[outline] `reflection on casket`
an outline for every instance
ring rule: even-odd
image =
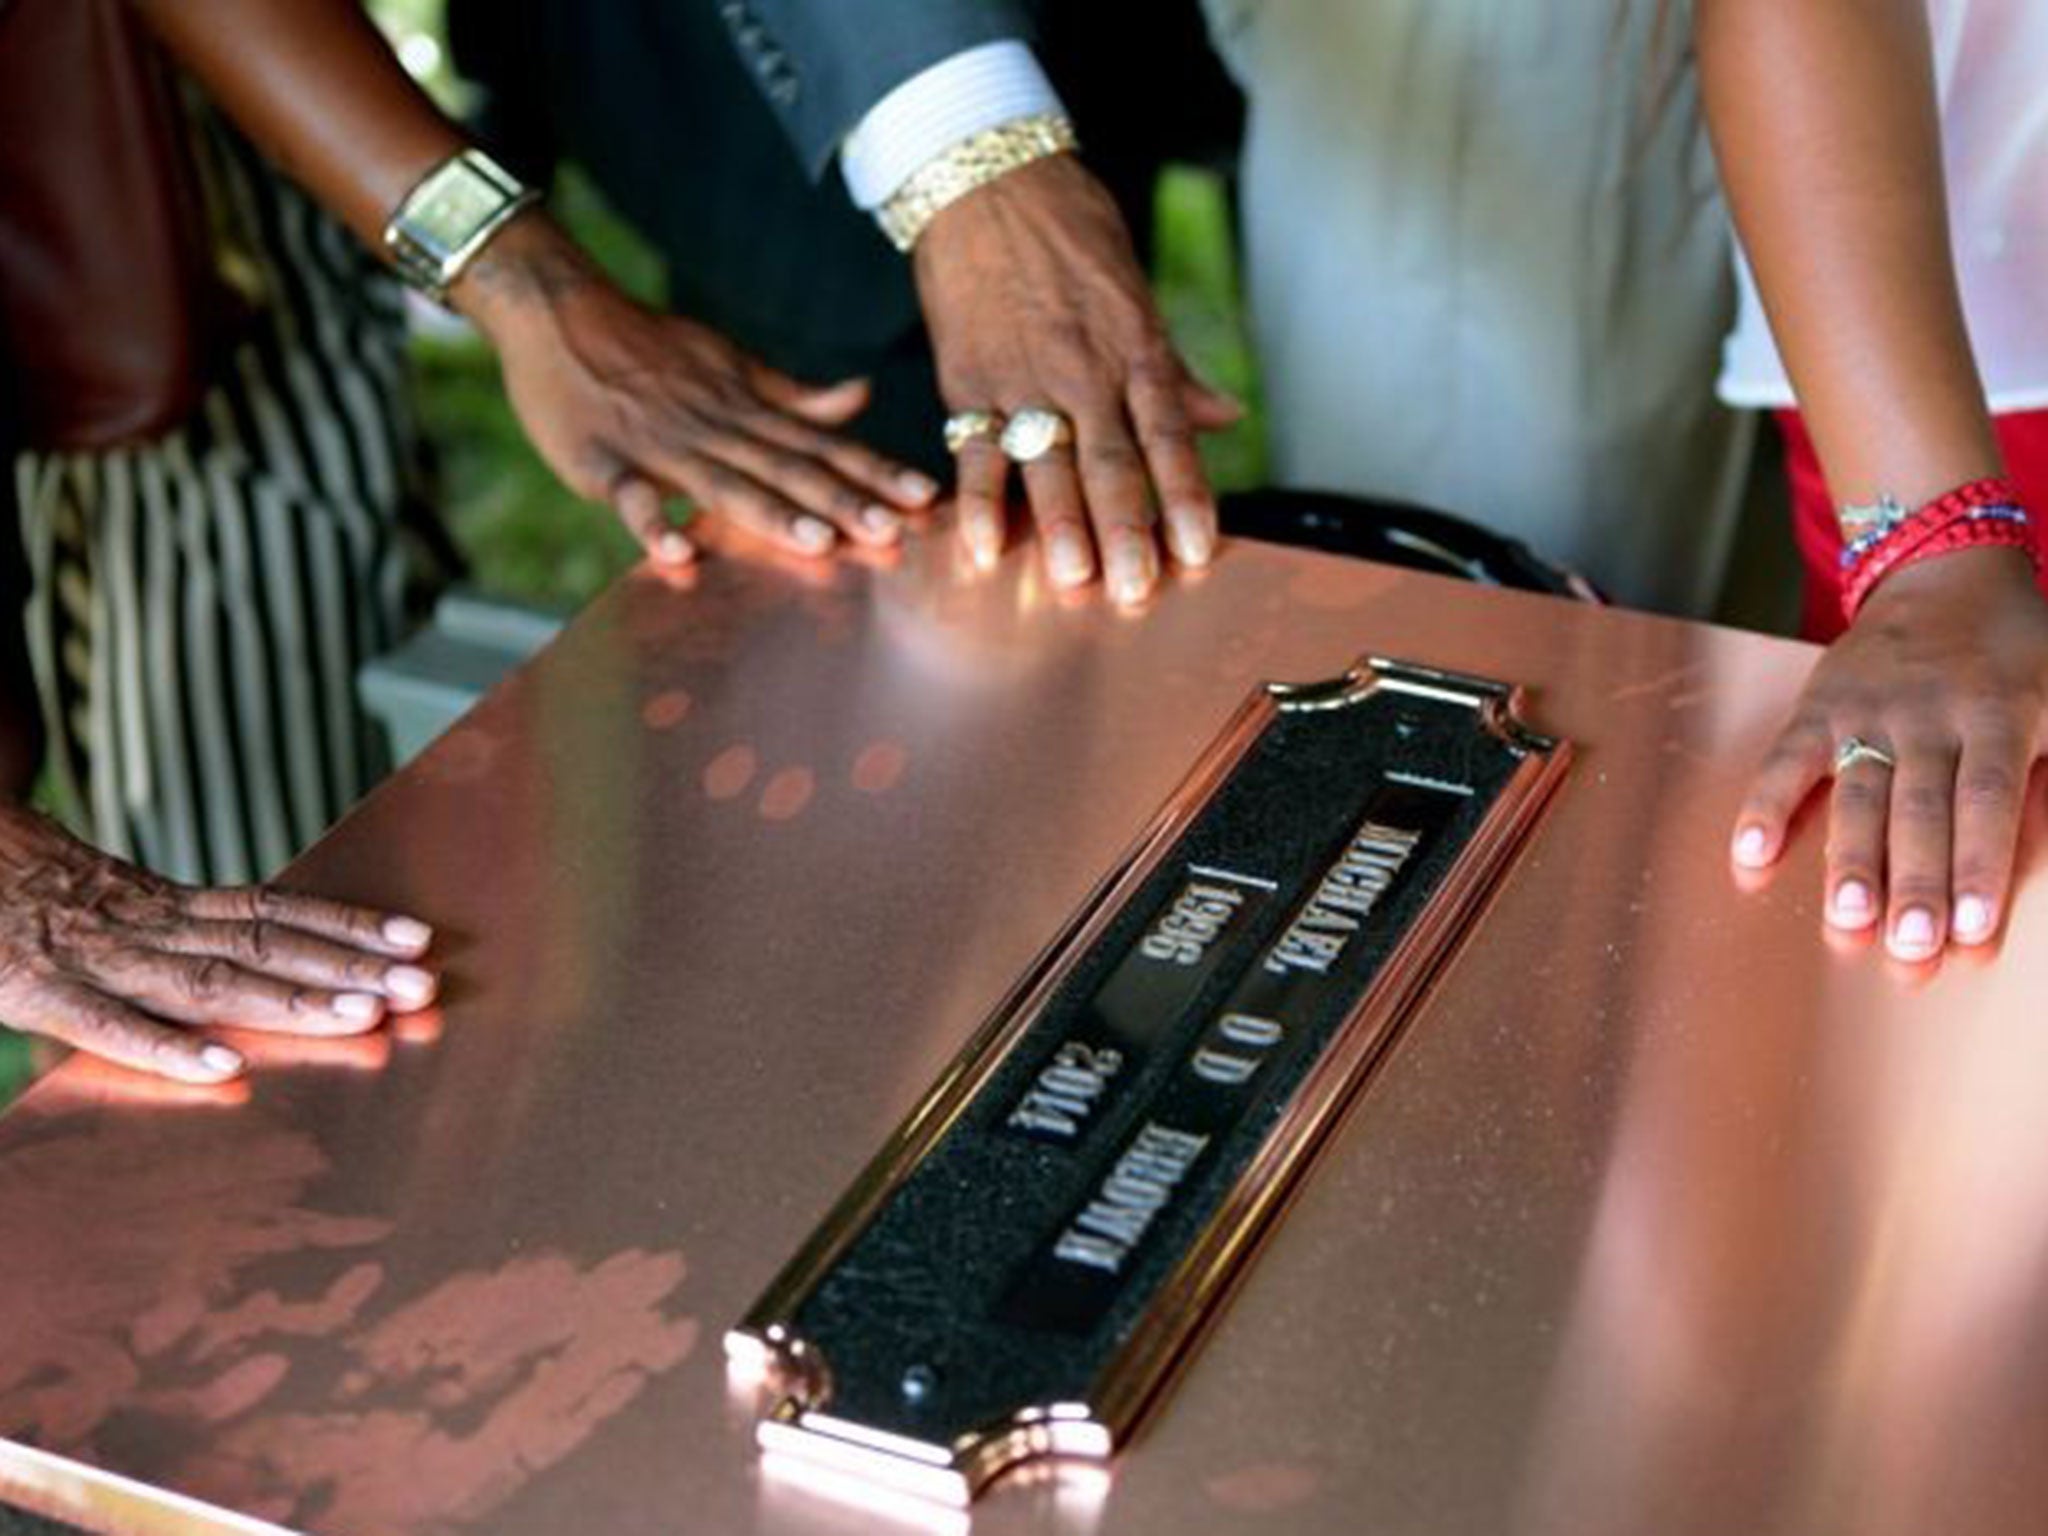
[[[1241,543],[1135,618],[1045,592],[1021,551],[983,582],[926,542],[897,569],[793,573],[724,560],[677,584],[632,578],[300,863],[305,884],[436,916],[452,977],[438,1037],[376,1042],[379,1059],[268,1063],[240,1104],[134,1099],[114,1074],[67,1066],[0,1123],[0,1481],[14,1498],[138,1532],[288,1530],[330,1536],[871,1530],[965,1518],[863,1503],[762,1458],[717,1342],[1128,844],[1256,681],[1326,677],[1372,651],[1527,684],[1540,725],[1576,742],[1580,759],[1527,852],[1328,1150],[1171,1397],[1108,1474],[999,1482],[972,1515],[975,1532],[1394,1531],[2032,1532],[2048,1493],[2035,1427],[2048,1407],[2048,1344],[2036,1295],[2048,1236],[2048,1032],[2040,1029],[2048,893],[2025,881],[2002,956],[1912,977],[1820,941],[1814,834],[1766,890],[1733,891],[1724,846],[1742,778],[1811,660],[1803,647]]]

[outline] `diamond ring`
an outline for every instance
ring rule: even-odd
[[[1844,738],[1837,747],[1832,762],[1832,772],[1837,777],[1860,762],[1872,762],[1888,770],[1896,769],[1896,758],[1889,750],[1851,734]]]
[[[1029,464],[1075,441],[1072,421],[1062,413],[1048,408],[1030,407],[1013,413],[1001,434],[1000,445],[1006,456],[1019,465]]]

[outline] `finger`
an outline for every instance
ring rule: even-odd
[[[805,384],[765,364],[749,360],[744,371],[748,383],[755,393],[772,406],[820,425],[839,426],[859,415],[871,400],[871,386],[865,378],[853,378],[822,386]]]
[[[828,521],[844,535],[866,545],[884,546],[899,542],[903,529],[901,514],[869,492],[815,459],[777,444],[736,432],[709,445],[706,452],[795,504]]]
[[[39,988],[36,1015],[23,1021],[35,1031],[103,1059],[150,1074],[188,1083],[214,1084],[238,1077],[247,1065],[239,1052],[194,1032],[174,1028],[117,999],[79,982],[57,981]]]
[[[1165,377],[1155,371],[1135,377],[1129,392],[1131,415],[1161,504],[1168,542],[1176,559],[1190,567],[1204,566],[1213,558],[1217,540],[1218,516],[1216,503],[1198,454],[1194,427],[1184,401],[1186,392],[1180,381]]]
[[[403,957],[416,957],[426,952],[434,935],[430,926],[410,916],[386,914],[325,898],[282,891],[266,885],[188,890],[181,895],[181,906],[187,916],[204,920],[238,923],[262,922],[297,929],[375,952]]]
[[[1953,742],[1942,738],[1920,737],[1902,739],[1889,795],[1888,840],[1885,853],[1887,906],[1886,943],[1894,958],[1921,962],[1939,953],[1949,929],[1957,755]]]
[[[151,947],[168,954],[225,959],[268,976],[334,992],[375,994],[405,1008],[424,1008],[438,992],[438,979],[426,969],[370,953],[298,930],[264,922],[239,923],[195,922],[152,936]]]
[[[167,1020],[192,1025],[211,1025],[314,1036],[356,1035],[376,1026],[386,1015],[388,1001],[380,994],[363,991],[337,991],[294,983],[256,972],[224,958],[132,949],[94,961],[92,980],[100,990]]]
[[[681,472],[688,476],[688,487],[703,508],[789,551],[812,559],[830,554],[841,537],[835,525],[737,468],[713,458],[703,458]]]
[[[1878,761],[1867,759],[1849,764],[1835,778],[1830,797],[1826,863],[1827,921],[1846,932],[1866,929],[1880,917],[1879,894],[1884,884],[1885,849],[1893,771]]]
[[[821,462],[852,483],[905,510],[921,510],[934,504],[942,488],[930,476],[900,463],[851,438],[820,430],[773,412],[763,412],[747,423],[748,429],[758,437]]]
[[[2004,723],[1986,723],[1965,731],[1955,785],[1955,824],[1952,879],[1953,896],[1952,934],[1965,945],[1984,944],[1996,934],[2009,890],[2024,813],[2025,789],[2031,767],[2031,754],[2023,736]]]
[[[1089,535],[1081,484],[1071,452],[1056,449],[1023,467],[1022,474],[1032,515],[1040,534],[1046,571],[1055,586],[1068,590],[1088,583],[1095,570],[1094,548]]]
[[[1149,480],[1144,459],[1119,410],[1091,413],[1079,430],[1078,471],[1101,553],[1105,586],[1114,601],[1126,605],[1142,602],[1156,586],[1160,569]]]
[[[956,489],[959,533],[978,569],[991,570],[1000,559],[1006,539],[1006,501],[1010,464],[998,445],[989,438],[977,438],[963,445],[957,456]]]
[[[1782,855],[1794,815],[1826,776],[1832,748],[1829,734],[1817,721],[1795,721],[1780,734],[1753,776],[1737,819],[1731,847],[1732,861],[1748,870],[1766,869]]]
[[[1244,418],[1248,407],[1234,396],[1190,377],[1186,381],[1182,393],[1185,410],[1193,426],[1199,431],[1218,431],[1228,428]]]
[[[666,513],[661,488],[645,477],[630,470],[621,473],[611,482],[606,499],[628,530],[651,558],[664,565],[677,566],[689,563],[695,556],[695,547],[684,533],[671,523]]]

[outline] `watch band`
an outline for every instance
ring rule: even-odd
[[[539,192],[529,188],[480,149],[465,149],[434,168],[406,195],[384,229],[383,247],[404,280],[443,304],[449,290],[492,237],[516,215],[539,200]]]
[[[876,211],[877,222],[898,250],[908,253],[937,214],[959,198],[1009,172],[1050,155],[1077,150],[1078,144],[1072,121],[1062,114],[1046,113],[1017,118],[967,137],[919,168]]]

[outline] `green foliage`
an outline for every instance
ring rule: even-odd
[[[1190,167],[1174,167],[1161,176],[1155,203],[1155,287],[1163,315],[1189,363],[1206,382],[1231,392],[1248,406],[1245,418],[1232,429],[1206,440],[1203,456],[1213,482],[1219,490],[1246,489],[1265,480],[1265,444],[1257,374],[1241,299],[1232,210],[1224,182],[1215,174]]]
[[[7,1104],[28,1084],[31,1073],[28,1040],[0,1027],[0,1106]]]

